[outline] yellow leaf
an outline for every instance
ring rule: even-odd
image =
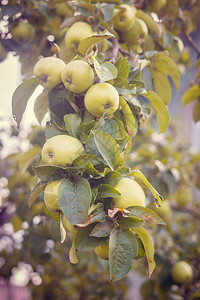
[[[166,105],[169,104],[169,103],[171,99],[171,86],[166,75],[161,71],[157,70],[151,70],[151,73],[154,81],[155,89],[156,92],[160,97]]]
[[[147,231],[142,227],[140,228],[134,228],[134,230],[139,236],[144,246],[145,251],[149,268],[149,277],[150,277],[155,268],[156,265],[154,259],[154,246],[151,237]]]
[[[21,218],[17,215],[14,215],[11,220],[12,225],[15,232],[19,231],[22,227],[23,222]]]
[[[161,30],[159,26],[154,20],[151,16],[141,10],[137,10],[136,17],[141,19],[145,22],[149,29],[156,33],[159,37],[161,33]]]
[[[73,264],[77,264],[78,263],[78,259],[76,255],[76,252],[74,243],[73,241],[69,254],[69,258],[71,263]]]
[[[200,85],[196,84],[196,85],[190,87],[185,93],[182,98],[182,103],[184,106],[191,102],[195,100],[197,100],[200,95]]]

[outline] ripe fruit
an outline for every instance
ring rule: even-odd
[[[56,181],[49,182],[45,188],[44,193],[44,201],[46,206],[48,210],[54,213],[56,213],[61,210],[59,206],[57,201],[58,199],[58,190],[60,183],[61,185],[62,180],[56,180]]]
[[[131,28],[127,31],[123,32],[122,37],[124,41],[128,46],[133,45],[138,45],[142,43],[144,41],[148,34],[148,29],[146,23],[142,20],[138,18],[135,18]]]
[[[178,190],[176,191],[173,198],[174,198],[177,204],[181,206],[185,206],[192,201],[191,193],[189,189],[185,188],[186,189]]]
[[[111,84],[107,83],[97,83],[90,87],[85,96],[84,101],[86,109],[94,116],[96,117],[100,117],[105,113],[107,117],[108,116],[112,115],[118,108],[119,104],[119,95],[117,91]]]
[[[114,23],[114,28],[120,31],[126,31],[130,29],[133,23],[135,17],[136,11],[137,11],[135,7],[132,7],[126,4],[122,4],[124,5],[119,5],[119,8],[116,9],[116,12],[113,19]],[[121,10],[120,8],[124,8],[126,10]]]
[[[158,13],[159,13],[160,10],[166,5],[167,1],[168,0],[151,0],[150,3],[150,7],[153,12]]]
[[[32,26],[28,23],[23,22],[21,21],[13,28],[11,30],[12,37],[15,42],[19,43],[23,43],[32,41],[32,40],[34,36],[34,30]]]
[[[63,213],[62,218],[62,223],[66,231],[68,231],[74,234],[77,232],[77,229],[70,223],[69,222],[64,215]]]
[[[95,248],[94,250],[97,256],[104,260],[109,260],[109,244],[107,240],[105,243]]]
[[[121,196],[117,198],[113,198],[112,204],[112,208],[127,208],[131,206],[141,206],[145,207],[145,195],[143,190],[139,184],[133,179],[129,178],[122,178],[114,187],[117,191],[121,193]]]
[[[80,60],[76,60],[70,62],[66,65],[62,71],[61,78],[63,82],[63,83],[67,89],[75,93],[80,93],[84,92],[93,84],[94,80],[94,73],[92,69],[88,63],[84,61]]]
[[[60,83],[61,83],[61,73],[65,65],[65,64],[61,59],[54,57],[45,57],[38,61],[34,67],[34,74],[37,80],[44,88],[48,89],[52,89],[52,88]]]
[[[160,216],[161,216],[161,219],[162,217],[164,221],[168,221],[171,217],[172,213],[170,205],[170,202],[167,200],[166,200],[162,202],[161,207],[156,208],[154,205],[152,209]]]
[[[181,284],[186,283],[192,282],[191,281],[193,277],[193,271],[191,267],[187,262],[183,261],[179,261],[173,266],[171,271],[172,277],[176,282]]]
[[[43,146],[41,156],[42,154],[42,161],[46,164],[53,165],[57,165],[61,166],[66,167],[67,164],[72,164],[74,160],[84,152],[84,150],[83,146],[79,140],[73,137],[66,135],[58,135],[49,139]]]
[[[76,22],[69,28],[65,36],[65,43],[68,48],[75,53],[78,53],[78,47],[80,42],[84,39],[93,35],[94,34],[90,25],[84,22]]]

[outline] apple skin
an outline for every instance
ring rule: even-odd
[[[76,22],[69,28],[65,35],[65,43],[68,48],[73,52],[76,54],[78,53],[78,47],[80,42],[84,39],[93,35],[94,33],[90,25],[84,22]]]
[[[57,201],[58,199],[58,189],[62,181],[63,180],[56,180],[56,181],[49,182],[45,188],[44,193],[44,202],[48,210],[54,213],[56,213],[61,210],[59,206]]]
[[[109,260],[109,244],[107,240],[105,243],[95,248],[94,251],[98,257],[99,257],[104,260]]]
[[[175,193],[173,198],[174,198],[177,204],[181,206],[185,206],[190,203],[192,202],[192,198],[191,193],[189,189],[185,188],[186,189],[177,190]]]
[[[96,117],[100,117],[105,113],[107,117],[111,115],[118,109],[119,105],[119,95],[117,91],[111,84],[107,83],[98,83],[91,86],[86,93],[84,100],[85,105],[86,109],[94,116]]]
[[[191,282],[193,277],[193,271],[191,267],[187,262],[183,261],[180,261],[176,263],[175,264],[172,268],[171,273],[172,277],[177,283],[182,284]]]
[[[67,89],[75,93],[80,93],[84,92],[93,84],[94,80],[94,73],[92,69],[88,63],[82,60],[75,60],[70,62],[66,65],[62,71],[61,78],[63,83]]]
[[[150,3],[150,7],[152,11],[158,14],[161,9],[167,4],[167,0],[151,0]]]
[[[28,23],[23,22],[21,21],[14,27],[11,30],[12,37],[14,41],[18,43],[22,43],[31,42],[33,40],[35,31],[34,32],[34,28]]]
[[[125,9],[125,11],[118,9],[118,8],[115,10],[116,12],[113,19],[114,23],[114,28],[120,31],[126,31],[130,29],[133,23],[135,16],[135,15],[137,11],[135,7],[133,5],[132,7],[126,4],[121,4],[123,5],[119,5],[119,9],[120,7]]]
[[[128,31],[124,32],[123,31],[122,37],[125,43],[129,46],[134,45],[138,45],[142,43],[146,38],[148,34],[148,29],[146,23],[142,20],[138,18],[135,18],[131,28]]]
[[[122,178],[114,187],[117,191],[121,193],[121,196],[117,198],[113,198],[112,204],[111,205],[112,209],[115,208],[127,208],[133,206],[141,206],[145,207],[146,203],[145,193],[144,192],[140,185],[133,179],[129,178]]]
[[[45,88],[49,90],[51,89],[57,85],[62,82],[61,77],[61,73],[65,66],[65,62],[60,59],[55,57],[45,57],[38,61],[34,67],[33,71],[37,81]]]
[[[71,165],[76,158],[83,154],[84,150],[83,146],[79,140],[73,137],[66,135],[58,135],[49,139],[43,146],[41,156],[42,154],[42,160],[45,164],[63,166],[61,167],[66,167],[66,165]]]

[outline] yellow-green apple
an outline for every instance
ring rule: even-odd
[[[171,274],[173,279],[178,283],[182,284],[191,282],[193,277],[193,272],[192,268],[187,262],[183,261],[179,261],[172,267]]]
[[[145,194],[142,188],[141,187],[134,179],[130,178],[122,178],[114,187],[121,195],[117,198],[113,198],[113,200],[111,206],[113,208],[127,208],[133,206],[141,206],[145,207],[146,203]]]
[[[62,17],[67,17],[65,16],[72,17],[73,17],[74,13],[73,9],[69,6],[68,7],[67,3],[56,3],[55,10],[56,10],[56,14]]]
[[[150,7],[153,12],[158,13],[159,13],[160,10],[167,4],[167,0],[151,0],[150,3]]]
[[[90,25],[84,22],[76,22],[69,28],[65,35],[65,43],[66,45],[72,52],[77,53],[78,53],[78,47],[80,42],[84,39],[93,35],[94,33]]]
[[[178,204],[181,206],[185,206],[192,201],[191,191],[189,189],[185,188],[183,189],[178,189],[175,193],[173,197],[177,203]]]
[[[107,240],[105,243],[95,248],[94,250],[97,256],[104,260],[109,260],[109,244]]]
[[[57,85],[62,82],[61,77],[61,73],[64,67],[65,67],[65,63],[61,59],[54,57],[45,57],[38,61],[34,67],[33,71],[36,78],[39,83],[45,88],[49,90],[56,86]]]
[[[83,146],[79,140],[75,138],[68,135],[59,135],[52,137],[43,145],[41,156],[42,154],[42,161],[46,164],[52,165],[56,165],[66,167],[66,165],[71,165],[75,159],[81,155],[84,151],[84,150]]]
[[[58,199],[58,189],[62,181],[63,180],[55,180],[57,181],[53,181],[47,184],[44,191],[44,202],[48,210],[54,213],[61,211],[60,207],[59,206],[57,201]]]
[[[133,45],[138,45],[142,43],[144,41],[148,34],[148,29],[146,23],[142,20],[138,18],[135,18],[131,28],[127,31],[123,32],[122,37],[124,41],[128,46]]]
[[[126,31],[130,29],[133,23],[137,9],[133,6],[132,7],[126,4],[121,4],[123,5],[119,5],[115,10],[113,21],[114,21],[114,28],[120,31]]]
[[[167,222],[171,218],[172,214],[170,203],[168,200],[166,200],[162,202],[161,206],[157,208],[153,205],[153,206],[149,208],[151,208],[160,216],[162,216],[160,217],[164,219],[163,220]]]
[[[22,21],[20,21],[16,26],[11,29],[12,39],[18,43],[23,43],[32,41],[35,32],[33,27],[28,23],[26,23]]]
[[[64,213],[61,218],[62,218],[62,222],[63,226],[65,229],[65,230],[70,232],[74,234],[77,232],[77,229],[74,227],[75,226],[70,223],[69,222],[64,215]]]
[[[96,117],[100,117],[105,113],[107,117],[111,115],[118,109],[119,105],[119,95],[117,91],[111,84],[107,83],[98,83],[91,86],[86,93],[84,100],[85,106],[88,111],[94,116]]]
[[[94,80],[94,73],[92,69],[88,63],[82,60],[75,60],[70,62],[66,65],[62,71],[61,76],[62,81],[66,88],[71,91],[75,93],[80,93],[84,92],[93,84]]]

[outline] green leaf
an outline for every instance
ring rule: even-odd
[[[68,132],[70,136],[77,138],[77,136],[78,128],[81,123],[81,119],[78,115],[74,114],[68,114],[64,116],[64,120],[66,129]]]
[[[165,105],[160,97],[154,92],[150,90],[143,94],[142,96],[146,97],[151,103],[155,110],[157,117],[158,124],[160,128],[160,133],[162,133],[168,128],[169,124],[169,115],[167,107]]]
[[[118,221],[120,228],[124,229],[131,228],[140,227],[144,225],[144,221],[136,217],[120,217]]]
[[[93,165],[96,165],[100,163],[98,159],[95,155],[91,154],[83,154],[81,155],[73,161],[73,166],[78,167],[84,167],[90,163]]]
[[[90,48],[91,47],[100,42],[104,40],[115,36],[107,30],[106,30],[100,34],[97,34],[87,38],[83,39],[79,44],[78,50],[81,54],[86,55],[87,52]]]
[[[120,58],[116,61],[115,66],[118,70],[118,76],[116,77],[119,77],[127,79],[129,75],[129,65],[128,60],[124,57],[118,57]]]
[[[163,198],[150,183],[142,173],[138,170],[132,170],[134,171],[130,171],[132,172],[127,175],[129,176],[133,176],[136,181],[137,181],[137,179],[141,180],[151,192],[156,200],[157,200],[159,206],[161,204],[161,200],[163,200]]]
[[[82,133],[89,134],[89,132],[95,125],[95,121],[93,120],[89,123],[81,123],[77,130],[77,137],[80,138]]]
[[[19,169],[22,173],[26,171],[28,167],[39,154],[40,156],[41,150],[41,148],[37,146],[35,146],[29,150],[22,155],[19,159]]]
[[[109,260],[110,276],[113,281],[119,280],[126,276],[131,269],[132,267],[132,259],[138,255],[138,246],[137,241],[134,235],[130,230],[126,230],[122,231],[118,228],[114,228],[111,232],[109,240]]]
[[[126,101],[122,96],[119,97],[120,101],[120,105],[122,108],[122,109],[124,116],[127,130],[129,135],[132,136],[134,134],[135,128],[135,119],[132,112],[131,108],[130,108],[128,103]]]
[[[28,200],[28,204],[29,208],[31,207],[33,203],[39,195],[45,188],[47,184],[47,182],[41,181],[34,187],[34,188]]]
[[[114,187],[122,178],[122,176],[119,172],[113,171],[108,172],[105,176],[105,178],[103,182],[109,185]]]
[[[121,195],[120,192],[119,192],[113,187],[107,184],[101,184],[100,186],[99,184],[98,191],[98,198],[104,198],[111,197],[115,198],[120,196]]]
[[[108,23],[104,23],[109,21],[113,18],[114,14],[114,5],[112,4],[108,4],[106,5],[105,5],[101,7],[104,15],[104,18],[105,22],[103,23],[107,24]]]
[[[102,177],[103,175],[97,171],[97,169],[90,163],[89,163],[85,166],[85,170],[87,173],[88,174],[91,176],[96,177]]]
[[[29,99],[35,90],[38,85],[38,83],[34,77],[31,78],[26,80],[18,86],[14,93],[12,97],[12,111],[13,117],[17,123],[17,124],[18,129],[21,121]]]
[[[88,211],[90,206],[91,198],[91,189],[88,180],[81,178],[75,182],[71,182],[71,181],[67,179],[62,182],[59,187],[58,194],[58,203],[60,207],[68,221],[72,224],[84,223],[88,215]]]
[[[92,59],[94,64],[94,68],[96,72],[98,77],[100,78],[100,82],[105,82],[109,80],[114,79],[117,77],[118,70],[117,69],[114,65],[109,62],[104,62],[103,64],[99,64],[98,60],[93,56]]]
[[[41,124],[42,121],[44,117],[48,110],[48,92],[45,90],[44,89],[43,93],[40,94],[37,98],[34,105],[34,112],[39,123]]]
[[[156,66],[159,71],[163,72],[171,77],[177,89],[179,87],[180,81],[180,77],[177,65],[176,64],[173,59],[166,54],[166,52],[160,52],[153,55],[153,61],[155,61]]]
[[[106,162],[109,167],[114,171],[116,169],[120,166],[122,162],[117,144],[115,141],[109,134],[99,130],[93,130],[91,131],[94,137],[95,144],[99,152],[102,156]]]
[[[145,251],[148,263],[149,269],[149,276],[151,275],[155,267],[154,254],[154,246],[151,237],[147,231],[143,228],[134,228],[134,230],[139,236],[143,244]]]
[[[106,237],[110,235],[110,233],[114,227],[114,225],[112,221],[108,219],[104,221],[104,222],[96,224],[92,230],[90,234],[90,236],[99,237],[97,238]]]
[[[154,81],[155,89],[156,92],[160,97],[166,105],[170,103],[171,97],[171,86],[168,80],[167,75],[165,75],[162,71],[158,70],[151,70],[151,73]]]
[[[198,99],[200,95],[200,85],[198,84],[191,86],[184,94],[182,98],[182,103],[184,106],[193,101]]]
[[[193,111],[193,118],[194,122],[196,122],[200,121],[200,101],[197,101],[194,106]]]
[[[133,207],[129,207],[126,209],[130,211],[129,217],[130,216],[135,216],[141,218],[139,219],[144,219],[145,221],[149,221],[157,223],[157,224],[166,225],[166,224],[155,212],[148,208],[140,206],[131,206]]]
[[[38,166],[33,166],[33,170],[36,175],[41,179],[45,181],[49,181],[61,179],[62,177],[67,176],[67,172],[65,168],[51,165],[40,165]]]

